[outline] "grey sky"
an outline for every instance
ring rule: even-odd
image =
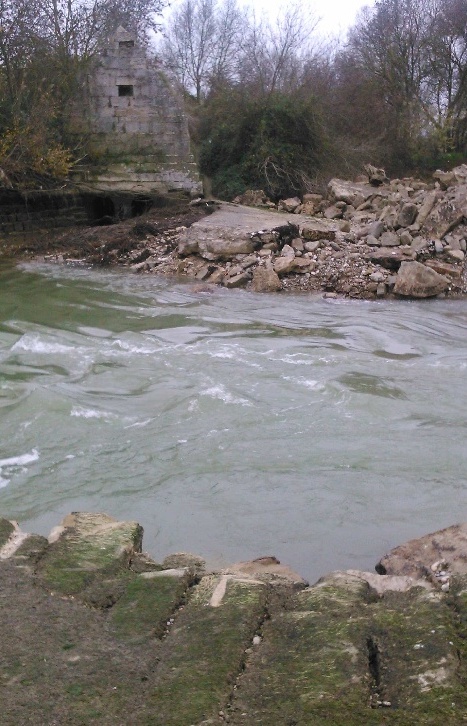
[[[374,5],[375,0],[304,0],[304,5],[312,11],[315,15],[321,19],[317,29],[322,33],[326,35],[333,34],[338,34],[346,31],[355,21],[358,11],[366,5],[370,6]],[[265,9],[272,17],[277,14],[288,4],[282,0],[251,0],[248,4],[254,7]]]

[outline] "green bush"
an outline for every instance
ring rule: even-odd
[[[307,179],[314,176],[319,167],[326,141],[312,101],[279,94],[256,100],[237,99],[236,105],[219,96],[211,105],[207,103],[200,129],[200,171],[213,179],[213,190],[216,195],[231,198],[247,188],[262,188],[271,198],[276,199],[305,191]]]

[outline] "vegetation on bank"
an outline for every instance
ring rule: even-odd
[[[72,107],[80,92],[80,82],[96,52],[119,24],[131,29],[161,57],[185,90],[193,140],[202,173],[211,178],[214,195],[230,198],[250,187],[262,188],[273,198],[314,190],[332,175],[352,176],[367,162],[386,167],[391,176],[415,172],[422,175],[439,166],[449,167],[463,161],[467,151],[467,0],[376,0],[375,5],[362,11],[345,39],[323,41],[317,20],[298,4],[288,6],[274,23],[237,4],[237,0],[179,0],[166,21],[163,33],[158,32],[165,0],[4,0],[0,5],[0,171],[12,184],[19,185],[66,177],[73,163],[86,155],[86,138],[77,139],[72,132]]]

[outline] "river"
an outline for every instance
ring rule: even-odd
[[[466,435],[467,431],[467,300],[355,302],[300,295],[261,295],[240,291],[197,292],[193,285],[154,276],[139,276],[126,272],[27,263],[19,267],[3,264],[0,268],[0,515],[18,520],[24,530],[46,534],[70,510],[103,511],[115,517],[138,520],[145,528],[144,546],[157,560],[174,551],[190,551],[204,556],[213,567],[272,553],[313,581],[331,569],[370,568],[390,548],[410,538],[467,519]]]

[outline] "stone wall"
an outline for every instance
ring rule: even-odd
[[[85,198],[81,194],[74,192],[52,192],[38,191],[26,193],[6,190],[2,190],[0,194],[0,235],[20,234],[37,229],[46,229],[86,224],[89,220],[89,214]]]
[[[83,225],[107,225],[126,219],[136,217],[153,207],[170,203],[168,199],[159,195],[148,195],[114,191],[105,192],[101,191],[62,190],[48,191],[39,190],[24,192],[9,190],[0,190],[0,237],[10,235],[22,235],[35,230],[73,227]]]
[[[120,27],[98,59],[94,69],[87,77],[84,105],[75,108],[78,126],[86,124],[86,147],[98,168],[80,168],[81,179],[100,189],[110,189],[142,192],[184,190],[196,194],[202,191],[197,167],[191,153],[187,119],[185,115],[181,93],[157,61],[148,57],[144,49],[138,46],[135,37]]]

